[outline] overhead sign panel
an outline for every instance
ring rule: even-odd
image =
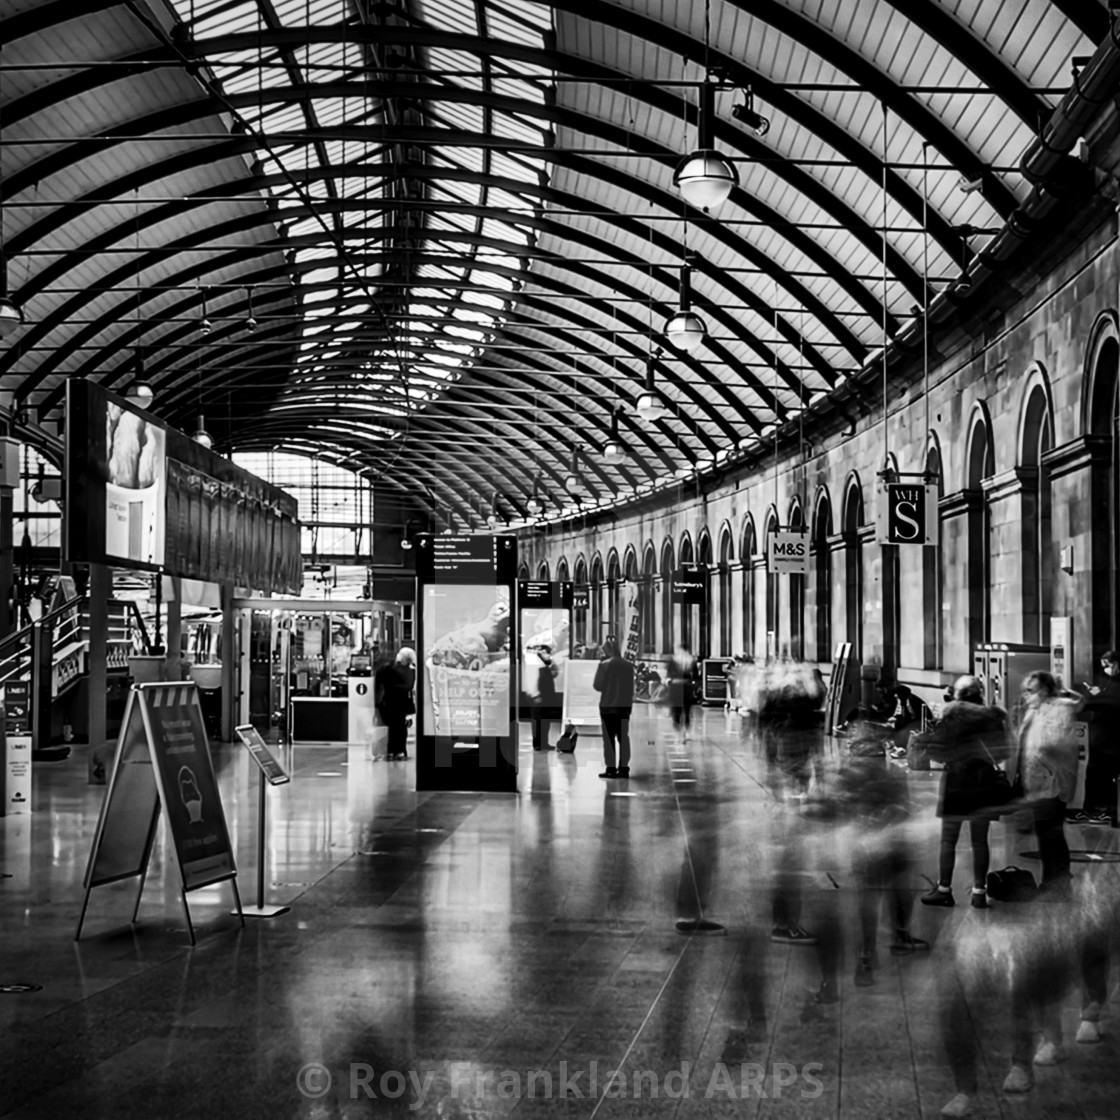
[[[878,491],[877,516],[877,541],[881,544],[898,544],[927,545],[936,544],[938,529],[938,496],[936,483],[882,483]]]
[[[809,570],[809,538],[806,530],[777,530],[770,534],[767,558],[767,571],[773,574],[806,574]]]

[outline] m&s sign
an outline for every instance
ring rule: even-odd
[[[809,570],[809,537],[805,531],[779,531],[771,532],[767,569],[771,573],[806,574]]]
[[[937,544],[937,508],[938,498],[936,485],[920,483],[886,483],[880,487],[877,515],[877,539],[879,544]]]

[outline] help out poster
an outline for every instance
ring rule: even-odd
[[[164,805],[182,871],[185,889],[189,889],[230,876],[234,870],[230,842],[199,706],[193,686],[170,685],[145,691],[145,706],[153,754],[160,774]]]

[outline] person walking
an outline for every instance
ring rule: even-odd
[[[597,668],[593,683],[594,689],[600,693],[599,707],[604,744],[605,770],[599,776],[603,778],[629,778],[631,750],[629,727],[634,699],[635,675],[634,664],[622,658],[617,640],[610,638],[604,644],[604,658]]]
[[[1118,794],[1117,779],[1120,774],[1120,653],[1110,649],[1103,654],[1100,661],[1103,677],[1100,684],[1088,687],[1088,694],[1081,705],[1080,716],[1089,720],[1089,746],[1085,782],[1084,807],[1068,816],[1072,824],[1108,825],[1115,822]]]
[[[696,661],[688,647],[683,645],[678,645],[667,667],[669,694],[669,704],[674,728],[683,742],[687,742],[691,721],[691,713],[695,700]]]
[[[942,717],[934,727],[915,737],[915,743],[944,763],[937,810],[941,823],[938,883],[919,900],[925,905],[953,907],[952,882],[958,841],[965,822],[969,825],[973,867],[972,906],[979,909],[988,909],[986,881],[990,861],[989,832],[992,814],[976,804],[972,779],[977,765],[998,764],[1006,760],[1010,748],[1007,715],[1001,707],[983,705],[983,685],[974,675],[959,677],[953,688],[953,700],[944,707]]]
[[[409,718],[416,713],[413,692],[415,681],[415,653],[410,647],[401,647],[393,662],[381,667],[377,672],[374,680],[376,712],[381,722],[388,730],[386,756],[387,760],[408,759],[407,742]]]
[[[546,644],[527,647],[525,661],[525,697],[532,729],[532,746],[534,751],[551,750],[555,748],[548,742],[550,722],[560,718],[559,697],[555,682],[556,668],[553,663],[551,647]]]
[[[1070,881],[1070,850],[1064,833],[1066,806],[1075,789],[1078,765],[1078,746],[1075,734],[1076,702],[1063,695],[1057,680],[1048,672],[1034,671],[1023,682],[1022,695],[1025,711],[1019,734],[1019,747],[1009,773],[1012,785],[1021,788],[1026,807],[1031,811],[1042,864],[1042,891],[1066,890]]]

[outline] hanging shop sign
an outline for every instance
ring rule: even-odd
[[[707,587],[706,573],[704,569],[695,565],[684,565],[672,574],[672,603],[687,606],[705,604]]]
[[[807,574],[809,570],[809,538],[806,530],[776,530],[771,533],[767,558],[767,571],[772,574]]]
[[[924,545],[936,544],[938,521],[938,497],[936,484],[916,482],[894,482],[880,484],[878,492],[877,517],[877,540],[879,544],[901,544]]]

